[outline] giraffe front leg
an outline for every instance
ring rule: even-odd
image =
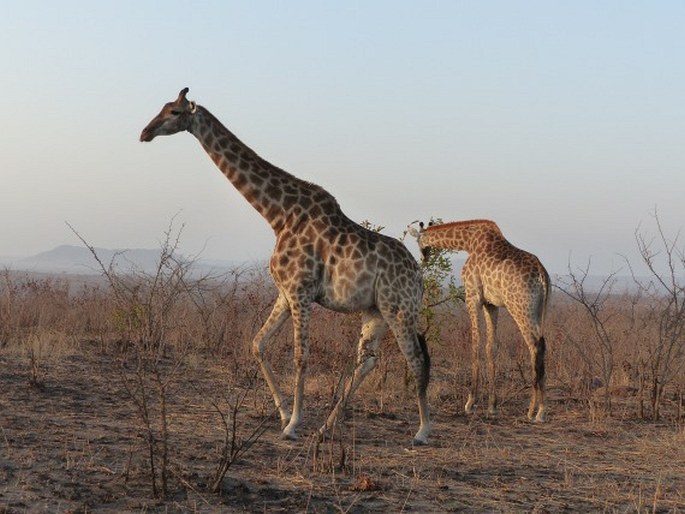
[[[252,344],[252,353],[259,363],[264,377],[271,392],[276,406],[279,412],[281,422],[284,426],[291,416],[283,396],[277,384],[270,363],[264,358],[264,350],[273,337],[273,336],[288,318],[290,315],[290,311],[287,300],[280,294],[268,318],[254,338]]]
[[[363,316],[363,324],[357,350],[356,366],[351,379],[347,381],[343,390],[343,394],[328,417],[326,422],[319,430],[321,437],[332,429],[336,422],[341,420],[348,402],[364,379],[375,366],[377,361],[377,354],[380,342],[387,331],[387,325],[380,315],[374,315],[365,313]]]
[[[294,362],[296,372],[293,399],[293,411],[289,422],[283,430],[283,435],[284,439],[297,440],[296,428],[301,424],[303,407],[305,377],[307,368],[307,363],[309,352],[309,334],[311,314],[311,303],[307,302],[303,302],[298,305],[294,306],[291,311],[293,318],[294,340]]]

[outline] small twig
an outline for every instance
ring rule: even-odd
[[[194,492],[206,505],[210,505],[210,503],[197,489],[178,473],[175,470],[171,469],[169,470],[176,479],[187,488]]]

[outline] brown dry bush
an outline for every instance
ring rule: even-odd
[[[580,394],[586,400],[593,416],[599,412],[597,398],[601,400],[601,410],[611,415],[613,398],[637,397],[637,413],[640,418],[660,419],[662,400],[670,397],[675,417],[679,422],[682,414],[683,376],[685,369],[685,287],[682,282],[685,271],[685,251],[679,248],[678,237],[670,238],[665,232],[655,211],[656,238],[648,239],[641,231],[636,231],[636,240],[643,264],[649,273],[647,277],[637,277],[634,266],[626,260],[626,264],[633,277],[633,283],[618,290],[615,271],[606,277],[598,287],[592,288],[586,284],[590,273],[590,263],[583,269],[573,271],[569,264],[569,274],[557,288],[566,296],[567,302],[555,317],[554,323],[561,328],[562,341],[572,349],[567,362],[576,364],[575,374],[567,376],[570,384],[576,384],[575,394]]]
[[[638,228],[635,233],[635,237],[642,261],[649,273],[649,279],[636,278],[632,268],[633,279],[637,287],[636,302],[639,306],[637,330],[640,334],[637,347],[641,393],[648,387],[650,391],[651,418],[659,420],[661,401],[667,387],[671,386],[677,390],[676,397],[680,414],[682,406],[685,366],[685,248],[679,240],[679,233],[674,237],[667,235],[655,208],[653,215],[656,229],[656,236],[650,238]],[[641,394],[641,412],[642,413],[643,394]]]
[[[115,281],[38,276],[7,271],[0,276],[0,356],[32,347],[35,354],[23,356],[27,374],[39,382],[50,381],[51,347],[84,354],[104,368],[118,365],[116,388],[127,389],[132,413],[126,422],[134,435],[131,449],[147,448],[144,460],[132,449],[124,470],[112,466],[115,476],[132,483],[137,467],[146,470],[155,495],[176,501],[190,490],[202,496],[215,489],[223,498],[259,488],[238,478],[254,467],[274,465],[274,476],[304,490],[319,480],[330,484],[338,498],[332,502],[342,511],[354,506],[366,490],[388,497],[398,482],[410,484],[406,498],[427,481],[448,483],[449,477],[466,484],[469,476],[485,480],[508,480],[497,471],[526,454],[536,455],[528,446],[513,449],[504,442],[510,433],[530,435],[532,429],[517,419],[528,399],[528,353],[512,320],[504,311],[500,317],[497,385],[505,422],[488,424],[477,416],[464,421],[463,411],[469,379],[470,331],[468,318],[462,305],[442,304],[435,307],[441,336],[428,341],[433,363],[429,396],[437,420],[466,432],[465,440],[454,443],[441,440],[437,429],[433,460],[443,463],[437,473],[425,464],[402,461],[392,469],[382,464],[394,447],[372,431],[391,424],[398,440],[409,429],[394,427],[413,415],[414,394],[406,379],[406,365],[390,333],[382,343],[379,364],[360,389],[349,410],[352,416],[337,429],[337,439],[319,447],[307,439],[292,446],[268,446],[271,461],[253,462],[241,449],[259,450],[261,431],[277,425],[270,396],[251,354],[251,340],[270,312],[276,292],[263,263],[216,276],[194,274],[186,262],[173,260],[169,251],[169,270],[113,277]],[[625,420],[635,424],[643,418],[655,418],[653,396],[660,400],[660,419],[682,424],[682,353],[660,353],[675,331],[665,332],[663,313],[675,303],[662,294],[654,297],[641,290],[618,291],[611,287],[599,293],[586,287],[587,306],[564,294],[554,293],[547,318],[547,388],[550,398],[550,425],[537,429],[549,443],[555,436],[554,419],[578,423],[575,413],[584,411],[593,423],[591,429],[579,424],[575,432],[589,441],[608,439]],[[307,422],[316,427],[334,403],[341,384],[354,363],[361,321],[358,315],[343,315],[316,307],[312,317],[310,361],[306,395]],[[287,322],[266,352],[282,385],[288,393],[293,379],[292,325]],[[568,488],[589,476],[585,469],[568,467]],[[362,426],[373,443],[362,442],[373,457],[362,457],[357,432]],[[598,342],[592,314],[600,319],[606,339]],[[194,435],[199,439],[197,454],[182,451]],[[195,468],[202,459],[211,462],[201,478]],[[539,456],[539,466],[559,456],[555,453]],[[340,475],[351,479],[348,492],[341,484]],[[660,500],[660,474],[653,502]],[[674,448],[683,434],[672,436]],[[559,441],[562,454],[569,442]],[[236,476],[223,475],[231,468]],[[441,453],[448,446],[452,454]]]
[[[100,323],[102,311],[96,303],[102,301],[109,302],[107,293],[78,279],[25,272],[17,272],[6,269],[0,274],[0,349],[5,348],[9,351],[21,353],[26,361],[29,382],[34,386],[41,386],[48,373],[50,363],[77,349],[82,342],[103,332],[92,325]]]
[[[179,479],[172,461],[176,442],[171,438],[169,428],[171,399],[185,384],[188,368],[202,356],[208,357],[220,354],[231,363],[234,380],[244,368],[245,353],[243,344],[218,345],[218,340],[244,341],[245,323],[248,329],[261,322],[272,295],[254,281],[247,288],[241,277],[245,270],[234,270],[223,275],[197,274],[192,270],[196,261],[177,255],[181,229],[176,231],[172,220],[161,243],[158,261],[154,270],[146,271],[133,266],[126,272],[122,272],[114,258],[108,263],[103,262],[95,249],[74,231],[89,250],[100,268],[112,298],[109,329],[111,334],[100,338],[113,341],[121,383],[134,407],[147,449],[147,461],[152,493],[155,498],[167,499],[172,489],[171,478]],[[235,407],[226,413],[214,407],[226,431],[225,440],[231,442],[218,457],[221,462],[212,489],[218,490],[220,480],[233,459],[254,443],[236,443],[237,416],[243,401],[235,400]]]
[[[594,307],[600,308],[606,332],[614,344],[602,346],[593,341],[596,333],[583,306],[559,294],[553,296],[546,328],[551,349],[548,355],[548,388],[566,401],[587,404],[592,398],[618,392],[644,394],[644,401],[649,405],[652,393],[649,389],[656,373],[649,367],[657,354],[652,345],[659,341],[659,313],[664,307],[655,297],[609,289],[604,296],[593,295]],[[75,350],[90,342],[103,351],[119,351],[123,354],[155,332],[141,326],[142,302],[133,296],[122,307],[107,284],[93,279],[73,282],[66,278],[38,276],[5,270],[0,281],[0,341],[3,348],[18,350],[29,341],[41,341],[43,356],[49,347]],[[187,278],[176,304],[163,315],[173,323],[157,328],[158,337],[163,336],[163,352],[177,352],[186,358],[221,359],[232,376],[245,367],[253,367],[250,341],[268,315],[276,293],[263,263],[251,268],[241,268],[219,277]],[[341,314],[315,308],[311,336],[311,359],[307,387],[327,403],[333,401],[337,389],[354,360],[360,325],[359,316]],[[433,365],[430,399],[459,413],[469,381],[467,370],[470,357],[468,320],[462,307],[438,306],[442,338],[429,342]],[[519,334],[508,315],[503,313],[499,328],[498,387],[502,392],[503,408],[510,401],[517,401],[527,386],[527,355]],[[382,411],[395,395],[406,396],[404,364],[389,334],[381,345],[382,357],[364,389],[373,392],[369,405]],[[291,326],[288,322],[267,350],[280,380],[288,389],[293,373]],[[672,400],[683,387],[682,373],[671,373],[667,389],[659,394]],[[128,276],[130,290],[141,296],[145,288]],[[670,359],[675,365],[683,361],[679,352]]]
[[[70,307],[69,284],[66,280],[48,276],[35,276],[28,273],[13,272],[5,269],[0,278],[0,346],[14,345],[44,327],[50,327],[50,330],[64,332],[68,325],[68,317],[72,312]]]

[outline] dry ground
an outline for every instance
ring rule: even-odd
[[[224,434],[219,416],[209,400],[218,401],[233,388],[222,363],[197,360],[182,370],[182,378],[170,392],[170,495],[165,502],[152,499],[144,438],[134,406],[122,386],[122,376],[112,356],[92,346],[46,364],[41,387],[30,386],[27,359],[7,352],[0,354],[0,513],[51,512],[614,512],[685,512],[685,434],[677,422],[641,422],[629,415],[590,421],[586,405],[550,395],[548,424],[531,424],[524,419],[525,397],[508,402],[497,420],[463,416],[454,401],[432,398],[434,429],[430,447],[413,449],[406,446],[418,425],[413,395],[404,392],[379,402],[372,379],[355,400],[337,440],[317,446],[312,435],[329,408],[324,394],[309,390],[305,422],[298,442],[281,441],[278,421],[270,418],[268,429],[251,450],[230,468],[218,495],[207,490],[208,479],[217,463]],[[245,434],[261,420],[269,400],[261,381],[240,412],[239,429]]]

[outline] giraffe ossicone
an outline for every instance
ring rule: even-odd
[[[366,229],[348,218],[342,211],[336,199],[323,188],[294,176],[266,161],[241,141],[204,107],[187,100],[188,88],[184,88],[175,100],[166,104],[141,132],[140,141],[152,141],[155,137],[187,131],[196,137],[212,161],[234,186],[271,226],[276,236],[276,244],[269,263],[270,272],[279,292],[272,311],[252,341],[252,351],[260,366],[284,425],[283,436],[294,440],[297,436],[296,429],[301,424],[312,306],[315,302],[334,311],[362,313],[362,329],[358,344],[356,366],[352,376],[347,381],[341,397],[321,429],[324,434],[342,417],[346,404],[376,363],[377,349],[389,328],[417,381],[417,398],[420,426],[414,438],[415,444],[426,444],[431,428],[427,398],[430,369],[430,360],[425,341],[417,328],[423,285],[420,267],[409,251],[400,241]],[[292,412],[288,408],[264,351],[278,330],[289,317],[293,320],[295,377]]]
[[[409,224],[406,229],[404,233],[408,233],[413,237],[417,238],[417,240],[420,236],[419,228],[418,230],[414,225],[420,222],[418,220]],[[420,228],[423,228],[423,224],[421,222]]]
[[[495,356],[497,348],[496,327],[499,307],[505,307],[515,322],[529,350],[530,355],[532,391],[528,412],[528,417],[537,421],[545,421],[544,386],[546,342],[543,333],[544,318],[550,294],[549,274],[536,256],[516,247],[506,240],[496,223],[489,220],[466,220],[442,224],[431,224],[424,228],[422,223],[416,237],[424,259],[428,257],[432,248],[467,251],[468,257],[462,269],[462,277],[466,296],[465,301],[471,324],[472,352],[472,368],[471,387],[465,408],[466,414],[470,413],[478,397],[480,340],[479,313],[483,314],[486,330],[485,348],[488,365],[488,413],[495,414],[497,404],[495,382]]]

